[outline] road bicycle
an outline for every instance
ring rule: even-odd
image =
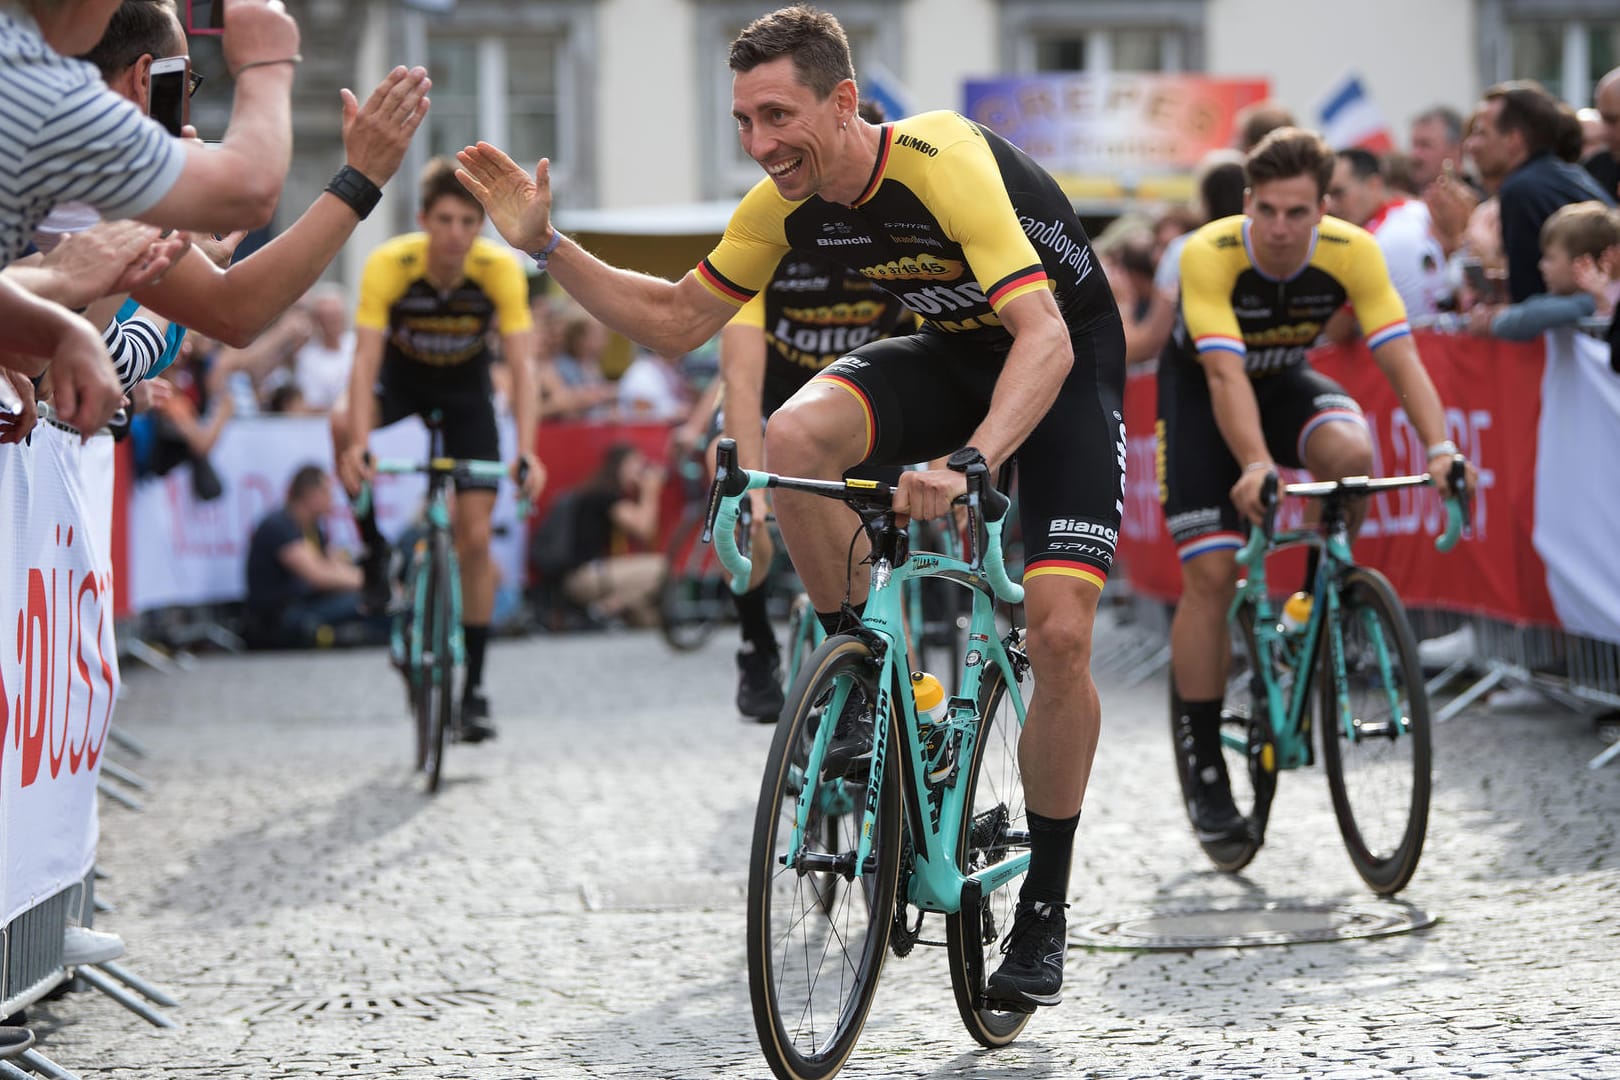
[[[873,550],[869,597],[853,631],[831,636],[811,655],[788,694],[762,780],[750,858],[747,955],[752,1008],[760,1046],[775,1075],[786,1080],[815,1080],[835,1074],[851,1053],[866,1019],[886,954],[906,955],[917,943],[946,947],[956,1007],[971,1036],[987,1047],[1006,1045],[1025,1027],[1028,1012],[985,998],[985,967],[1001,933],[1011,927],[1018,883],[1027,870],[1030,842],[1016,746],[1026,712],[1020,684],[1028,669],[1021,627],[998,633],[995,602],[1020,603],[1024,589],[1007,577],[1000,540],[1008,503],[982,466],[968,472],[969,551],[966,560],[910,549],[907,530],[896,522],[890,485],[870,480],[819,481],[738,469],[731,440],[721,440],[707,521],[725,567],[746,582],[750,563],[735,545],[739,505],[750,490],[773,487],[837,498],[855,510]],[[903,629],[905,583],[921,578],[949,580],[965,588],[973,601],[965,655],[958,656],[960,687],[935,714],[918,711],[908,677]],[[872,748],[833,768],[828,751],[865,724]],[[945,941],[923,941],[921,930],[927,912],[944,915]]]
[[[1273,473],[1261,488],[1265,514],[1235,558],[1245,572],[1228,612],[1235,654],[1221,714],[1221,740],[1236,803],[1247,824],[1242,837],[1199,841],[1207,856],[1223,871],[1236,872],[1251,862],[1263,843],[1279,771],[1313,765],[1311,690],[1318,668],[1322,758],[1339,829],[1356,872],[1379,895],[1393,895],[1408,884],[1417,867],[1425,837],[1430,795],[1430,709],[1413,633],[1397,591],[1380,571],[1353,562],[1349,513],[1354,501],[1376,493],[1431,484],[1430,476],[1364,477],[1286,485],[1281,495],[1320,500],[1320,524],[1276,534],[1279,483]],[[1269,553],[1296,544],[1319,551],[1309,616],[1297,627],[1284,621],[1268,590],[1265,560]],[[1466,514],[1466,462],[1458,456],[1449,473],[1452,494],[1444,500],[1448,524],[1435,546],[1448,552],[1459,540]],[[1186,796],[1187,771],[1177,767]]]
[[[409,604],[398,609],[390,633],[390,659],[404,676],[415,722],[415,767],[425,775],[427,792],[436,793],[440,785],[446,738],[459,739],[461,721],[456,683],[465,663],[460,580],[453,539],[448,499],[449,485],[458,478],[497,483],[509,474],[501,462],[456,459],[442,456],[442,424],[437,413],[423,419],[430,431],[430,457],[424,462],[408,459],[381,459],[372,464],[378,475],[426,474],[428,484],[423,532],[415,538],[407,564],[404,595]],[[356,514],[367,514],[371,500],[370,484],[364,485],[356,504]],[[527,516],[520,506],[519,521]]]

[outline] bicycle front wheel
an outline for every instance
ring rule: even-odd
[[[452,569],[448,536],[437,532],[432,541],[425,613],[425,629],[419,711],[419,717],[426,716],[426,725],[419,718],[419,729],[425,734],[425,770],[428,794],[436,793],[440,785],[447,729],[453,722],[454,694],[454,659],[451,644],[453,610],[451,573]]]
[[[957,848],[957,865],[964,874],[976,872],[1028,851],[1028,827],[1018,754],[1021,725],[1007,685],[998,668],[989,668],[981,685],[979,704],[980,718]],[[1022,874],[999,889],[984,895],[976,911],[963,910],[946,916],[946,943],[953,991],[961,1019],[972,1037],[983,1046],[994,1048],[1012,1042],[1028,1022],[1030,1013],[997,1011],[978,1007],[988,970],[996,955],[998,938],[1012,923]]]
[[[850,1054],[865,1022],[885,956],[894,913],[900,850],[900,771],[895,753],[889,754],[881,778],[845,770],[842,775],[807,774],[812,751],[834,740],[837,725],[871,724],[881,670],[865,642],[843,634],[828,641],[812,657],[790,694],[775,736],[761,788],[750,863],[747,952],[751,1000],[759,1043],[774,1074],[784,1080],[813,1080],[835,1074]],[[869,783],[879,783],[870,859],[859,874],[854,867]],[[796,847],[793,837],[796,823],[803,827]]]
[[[1330,649],[1324,651],[1321,724],[1323,760],[1338,826],[1356,871],[1377,894],[1392,895],[1408,884],[1416,869],[1425,837],[1430,793],[1431,748],[1429,708],[1414,638],[1398,596],[1383,574],[1360,567],[1348,573],[1340,589],[1340,624],[1343,637],[1343,671],[1338,670]]]

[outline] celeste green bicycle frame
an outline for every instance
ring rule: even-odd
[[[1319,644],[1325,638],[1337,693],[1334,721],[1352,743],[1361,740],[1348,697],[1341,615],[1340,583],[1355,566],[1343,499],[1384,491],[1430,484],[1427,475],[1384,478],[1351,477],[1343,480],[1294,484],[1281,488],[1282,495],[1325,499],[1324,517],[1320,526],[1274,533],[1271,524],[1278,494],[1274,476],[1269,478],[1262,499],[1267,508],[1265,523],[1251,526],[1248,542],[1236,553],[1236,561],[1245,572],[1228,612],[1229,624],[1236,627],[1244,607],[1253,609],[1252,672],[1260,681],[1266,717],[1275,741],[1275,760],[1262,762],[1267,771],[1312,765],[1310,731],[1305,719]],[[1283,630],[1268,590],[1265,559],[1274,550],[1302,545],[1316,548],[1321,553],[1312,589],[1312,612],[1302,631]],[[1370,618],[1366,627],[1375,648],[1382,684],[1390,698],[1390,716],[1400,717],[1407,713],[1399,701],[1389,647],[1376,620]],[[1438,551],[1450,551],[1461,537],[1464,515],[1462,498],[1446,497],[1447,528],[1436,540]],[[1222,744],[1239,753],[1247,752],[1247,738],[1234,732],[1222,731]],[[1280,667],[1295,673],[1285,699]]]
[[[732,468],[731,472],[746,479],[740,491],[720,495],[713,528],[720,557],[735,582],[747,583],[750,561],[738,551],[735,536],[739,505],[748,491],[777,486],[846,500],[860,512],[874,543],[870,586],[858,635],[871,646],[879,664],[870,776],[882,777],[890,753],[892,729],[897,730],[904,767],[900,774],[914,857],[907,900],[921,910],[952,913],[962,910],[965,885],[980,897],[1008,884],[1028,868],[1027,834],[1008,832],[1006,846],[1026,848],[994,865],[964,876],[955,860],[980,723],[978,699],[988,665],[999,671],[1021,730],[1026,710],[1019,686],[1025,665],[1016,630],[1002,641],[995,620],[996,600],[1021,603],[1024,589],[1007,577],[1000,539],[1005,518],[984,521],[986,544],[968,560],[930,552],[910,552],[905,530],[894,525],[892,511],[878,508],[876,499],[891,489],[870,481],[809,481]],[[962,659],[960,692],[948,699],[947,715],[937,726],[920,724],[907,675],[904,627],[906,582],[922,578],[944,578],[969,588],[974,601],[966,654]],[[795,866],[814,807],[825,813],[855,812],[856,800],[843,779],[801,785],[785,865]],[[859,842],[852,869],[857,877],[867,872],[882,785],[865,784]],[[818,777],[835,725],[819,723],[804,769],[804,777]],[[840,716],[851,686],[844,681],[823,707],[823,717]],[[970,521],[978,522],[982,497],[975,491],[968,498]]]

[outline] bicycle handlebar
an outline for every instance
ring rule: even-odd
[[[732,575],[731,588],[734,593],[746,592],[753,562],[739,550],[735,537],[742,496],[748,491],[777,487],[838,499],[856,507],[891,508],[894,487],[874,480],[820,481],[741,469],[736,465],[736,445],[733,439],[721,439],[717,445],[716,468],[702,540],[715,543],[722,566]],[[1000,532],[1011,500],[992,486],[987,465],[972,465],[966,475],[968,491],[964,498],[971,515],[984,517],[988,544],[980,564],[996,595],[1009,603],[1021,603],[1025,592],[1022,585],[1012,582],[1006,570]]]
[[[435,474],[467,479],[498,482],[507,476],[508,467],[500,462],[446,458],[433,458],[425,462],[415,459],[369,459],[375,473],[384,475]],[[362,518],[371,511],[372,489],[369,481],[363,483],[359,494],[354,501],[354,512]],[[526,460],[519,460],[517,483],[521,486],[528,476],[528,464]],[[519,519],[528,517],[527,498],[522,498],[519,507]]]
[[[1433,478],[1429,474],[1385,478],[1349,477],[1336,481],[1313,482],[1281,486],[1275,472],[1268,474],[1260,495],[1265,512],[1263,523],[1251,526],[1249,539],[1237,552],[1235,558],[1240,565],[1250,566],[1268,550],[1274,530],[1276,510],[1282,495],[1321,498],[1344,494],[1368,494],[1380,491],[1419,486],[1433,486]],[[1468,516],[1467,511],[1470,495],[1468,488],[1466,459],[1459,454],[1452,459],[1448,481],[1452,493],[1442,497],[1448,520],[1445,529],[1435,541],[1436,550],[1448,553],[1459,542]]]

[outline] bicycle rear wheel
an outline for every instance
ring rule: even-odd
[[[1254,609],[1248,605],[1241,606],[1232,625],[1233,651],[1221,713],[1220,742],[1234,802],[1248,824],[1247,835],[1240,839],[1199,841],[1200,846],[1217,870],[1233,874],[1248,866],[1262,846],[1276,784],[1276,752],[1264,695],[1264,686],[1253,662],[1259,648],[1254,630]],[[1191,753],[1191,747],[1179,744],[1176,735],[1178,704],[1172,679],[1171,690],[1172,747],[1178,756],[1176,771],[1191,824],[1189,783],[1190,766],[1179,758]]]
[[[447,729],[454,721],[454,659],[451,644],[453,608],[452,598],[451,563],[448,537],[437,531],[431,541],[422,668],[423,677],[419,692],[423,700],[418,716],[426,715],[424,770],[426,774],[428,794],[436,793],[440,785]]]
[[[697,517],[678,530],[670,546],[669,568],[659,591],[659,627],[666,642],[676,651],[694,651],[704,645],[717,625],[731,609],[727,588],[712,546],[701,543],[702,517]]]
[[[979,697],[980,721],[964,805],[956,856],[959,869],[965,874],[981,870],[1028,851],[1028,826],[1017,749],[1022,727],[999,668],[987,668]],[[961,1019],[972,1037],[983,1046],[994,1048],[1012,1042],[1028,1022],[1030,1013],[978,1008],[989,968],[996,954],[999,936],[1012,925],[1022,875],[983,897],[976,911],[963,910],[946,916],[946,943],[953,991]]]
[[[1401,602],[1390,583],[1377,571],[1360,567],[1347,574],[1340,588],[1340,621],[1344,642],[1344,672],[1336,670],[1330,650],[1324,650],[1321,723],[1323,760],[1339,828],[1355,870],[1375,893],[1392,896],[1408,883],[1416,870],[1425,837],[1430,793],[1431,746],[1429,708],[1415,642]],[[1348,731],[1339,703],[1341,692],[1349,709]]]
[[[894,912],[900,850],[900,769],[897,752],[888,754],[881,778],[809,776],[806,769],[823,727],[830,733],[840,718],[836,706],[848,693],[870,724],[879,671],[865,642],[842,634],[827,641],[813,656],[791,692],[775,735],[761,788],[750,860],[747,951],[750,993],[758,1040],[774,1074],[784,1080],[814,1080],[836,1073],[852,1050],[867,1016],[885,956]],[[870,859],[861,875],[852,874],[869,782],[879,783]],[[792,836],[801,799],[807,790],[810,809],[799,847],[794,850]]]

